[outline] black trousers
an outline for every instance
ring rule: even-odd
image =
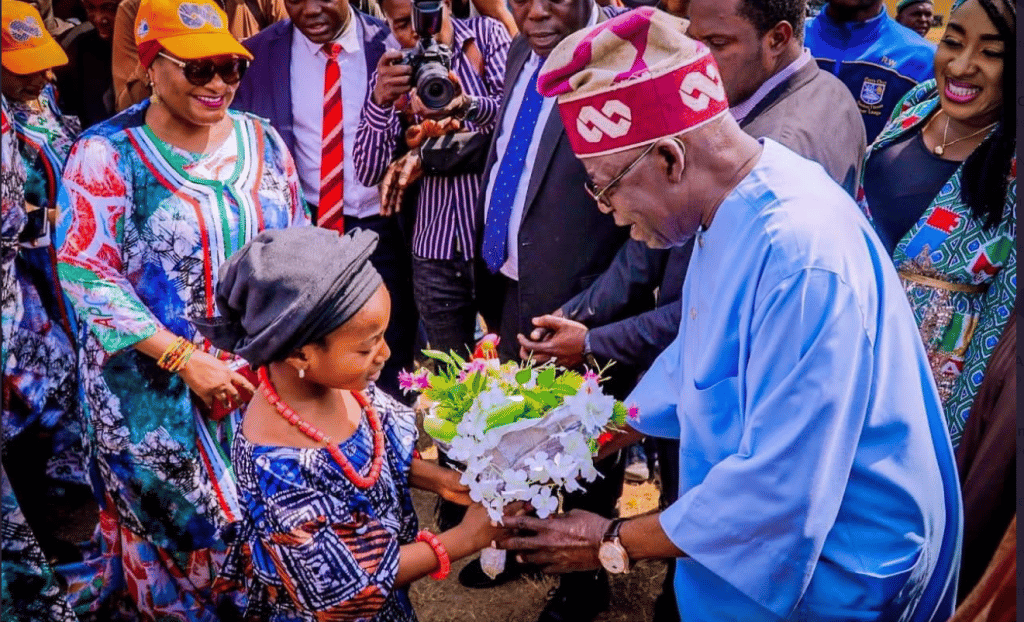
[[[415,350],[420,324],[413,296],[411,253],[400,221],[396,216],[386,217],[377,215],[364,218],[344,217],[344,228],[346,232],[356,228],[371,230],[378,234],[379,242],[369,260],[380,274],[389,292],[391,300],[391,318],[384,337],[391,351],[391,356],[382,370],[377,386],[396,398],[408,404],[409,398],[399,389],[397,377],[400,370],[412,370]]]

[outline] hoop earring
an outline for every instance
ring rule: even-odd
[[[298,375],[300,379],[304,379],[305,375],[305,370],[304,368],[300,368],[298,371]]]

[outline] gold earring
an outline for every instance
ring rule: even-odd
[[[151,105],[156,105],[161,103],[161,98],[155,90],[153,83],[150,83],[149,86],[153,92],[149,98]]]

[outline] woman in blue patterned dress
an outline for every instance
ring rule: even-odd
[[[952,442],[956,447],[989,360],[1013,308],[1016,295],[1016,214],[1015,141],[1017,105],[1010,97],[1015,91],[1015,6],[1008,0],[959,0],[954,7],[935,56],[935,79],[922,83],[908,93],[865,156],[862,189],[869,216],[883,243],[891,251],[919,325],[943,405]]]
[[[0,571],[0,614],[5,622],[73,622],[77,619],[69,605],[57,576],[49,565],[26,519],[3,467],[0,463],[0,530],[3,534]],[[0,193],[2,200],[0,211],[0,324],[2,331],[0,342],[0,361],[7,361],[7,347],[16,324],[23,312],[21,291],[14,274],[14,263],[19,247],[19,237],[27,221],[24,196],[26,172],[18,150],[17,141],[9,118],[7,99],[0,97],[0,149],[2,153],[0,168]],[[5,422],[0,440],[0,453],[7,447],[8,434],[14,430]]]
[[[124,587],[141,620],[228,621],[244,604],[244,593],[214,581],[226,550],[218,530],[241,516],[234,476],[228,456],[250,382],[232,368],[233,357],[214,348],[197,333],[187,318],[213,313],[219,270],[224,261],[262,230],[309,224],[293,161],[279,135],[264,120],[228,109],[250,54],[228,33],[226,15],[212,0],[142,0],[134,29],[140,58],[151,79],[155,96],[86,131],[73,147],[64,172],[60,209],[58,258],[62,283],[84,325],[81,349],[88,443],[106,494],[100,522],[102,556],[94,560],[97,575],[72,578],[72,592],[81,604],[97,596],[97,591]],[[230,414],[217,420],[203,414],[210,405],[224,407]]]
[[[378,241],[375,233],[357,230],[343,236],[323,228],[265,231],[226,264],[217,296],[221,318],[197,320],[203,333],[218,345],[245,357],[260,372],[261,388],[251,403],[232,452],[246,511],[225,575],[248,583],[251,618],[276,622],[356,621],[409,622],[416,620],[404,586],[426,574],[443,579],[452,562],[488,546],[499,534],[481,505],[472,505],[459,525],[436,536],[418,528],[408,487],[420,487],[469,504],[468,489],[459,483],[457,473],[413,457],[417,430],[414,412],[373,385],[391,353],[383,337],[390,318],[390,296],[368,258]],[[320,263],[302,261],[307,248],[317,248]]]
[[[57,279],[56,256],[49,231],[54,217],[61,170],[74,140],[80,131],[77,118],[62,115],[56,104],[57,95],[49,79],[53,68],[67,63],[67,56],[43,27],[37,9],[26,3],[9,0],[3,2],[2,89],[27,175],[24,191],[28,221],[22,233],[14,264],[14,274],[21,299],[21,312],[5,349],[4,380],[10,398],[3,405],[5,436],[10,437],[29,431],[18,447],[18,461],[26,467],[18,470],[23,488],[43,488],[50,494],[63,494],[70,486],[88,495],[78,397],[78,377],[74,341],[74,320]]]

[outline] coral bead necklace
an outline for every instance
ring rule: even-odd
[[[352,395],[366,413],[373,436],[373,455],[370,469],[367,475],[363,476],[355,469],[336,443],[315,426],[305,421],[288,405],[278,395],[271,382],[264,366],[258,373],[263,394],[267,400],[283,418],[312,440],[324,443],[328,451],[350,482],[360,489],[369,489],[377,482],[383,466],[384,444],[384,434],[380,419],[376,411],[361,392],[352,391]]]

